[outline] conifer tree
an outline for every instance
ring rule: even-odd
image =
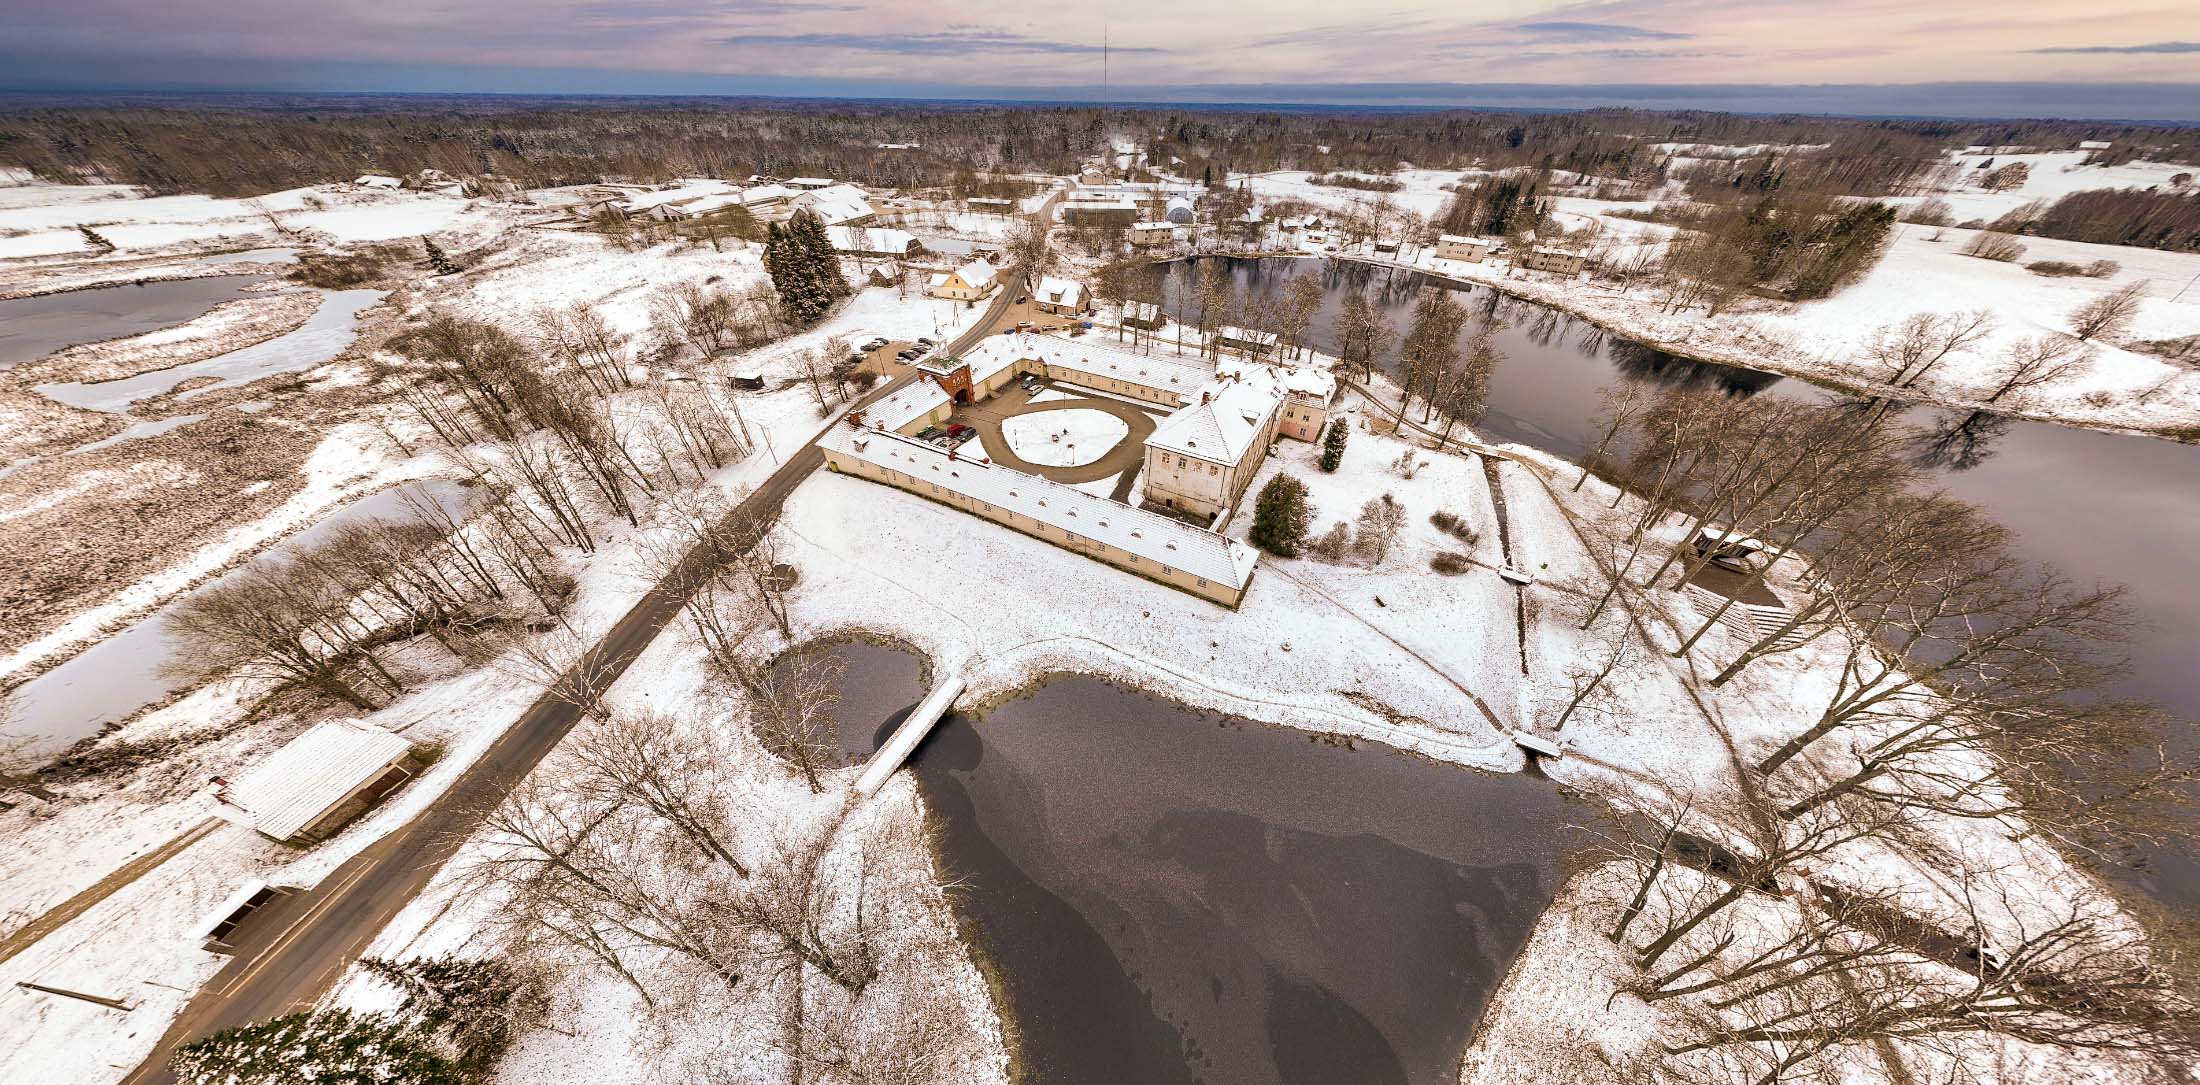
[[[374,956],[360,960],[362,969],[402,993],[398,1015],[417,1021],[422,1028],[447,1040],[461,1067],[471,1071],[487,1070],[504,1052],[539,1007],[539,989],[502,961],[446,956],[398,961]]]
[[[783,318],[792,326],[806,326],[816,321],[830,306],[832,299],[817,278],[816,264],[794,223],[773,224],[769,230],[765,254],[765,264],[779,298]]]
[[[842,272],[828,233],[821,219],[808,209],[801,209],[789,221],[790,232],[798,239],[806,255],[817,283],[830,299],[836,299],[850,295],[852,291]]]
[[[1323,449],[1319,464],[1322,471],[1331,473],[1335,472],[1340,465],[1348,440],[1348,421],[1342,417],[1331,421],[1323,439]]]
[[[1278,475],[1264,485],[1257,499],[1254,522],[1248,537],[1254,545],[1278,556],[1291,557],[1299,554],[1314,513],[1307,499],[1307,487],[1291,475]]]
[[[334,1011],[294,1013],[256,1024],[227,1029],[177,1049],[170,1067],[181,1085],[293,1085],[304,1080],[329,1085],[461,1085],[469,1079],[452,1061],[436,1051],[425,1034],[394,1016]]]

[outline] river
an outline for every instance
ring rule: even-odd
[[[32,745],[19,752],[26,756],[49,756],[183,689],[187,683],[163,672],[170,654],[171,635],[166,628],[166,614],[187,594],[14,690],[11,704],[19,714]],[[472,500],[464,486],[443,479],[402,484],[353,501],[304,529],[270,546],[256,561],[278,560],[325,537],[340,527],[370,519],[401,520],[411,518],[408,499],[431,500],[461,518]]]
[[[1376,745],[1347,748],[1307,734],[1199,712],[1085,677],[1059,676],[977,719],[951,715],[910,762],[934,818],[947,875],[966,885],[955,904],[998,976],[1032,1081],[1059,1083],[1433,1083],[1449,1081],[1481,1012],[1563,877],[1557,866],[1584,814],[1547,782],[1527,775],[1492,775],[1419,760]],[[873,645],[835,647],[848,666],[839,713],[843,747],[865,755],[921,695],[917,657]]]
[[[221,303],[245,296],[244,289],[262,280],[264,276],[245,274],[144,282],[0,300],[0,370],[71,346],[140,334],[192,320]]]
[[[2200,668],[2192,667],[2192,644],[2200,638],[2200,549],[2190,538],[2200,519],[2200,449],[2154,438],[2125,436],[2034,422],[1998,419],[1971,452],[1976,462],[1934,468],[1934,482],[2016,531],[2019,555],[2054,566],[2077,581],[2127,584],[2140,632],[2126,648],[2132,663],[2130,678],[2115,692],[2160,702],[2187,720],[2200,720]],[[1310,331],[1316,349],[1334,353],[1332,330],[1346,291],[1363,288],[1404,336],[1418,292],[1431,283],[1471,294],[1470,312],[1493,302],[1508,325],[1494,340],[1504,355],[1493,380],[1491,410],[1479,429],[1483,435],[1578,459],[1596,439],[1594,420],[1603,390],[1623,381],[1703,383],[1739,395],[1760,393],[1825,398],[1832,394],[1810,383],[1758,371],[1700,363],[1641,347],[1551,308],[1418,273],[1316,259],[1227,260],[1236,290],[1276,290],[1301,274],[1321,277],[1324,304]],[[2155,851],[2144,868],[2129,871],[2133,883],[2159,900],[2187,909],[2200,907],[2200,858],[2188,852]],[[1396,344],[1382,364],[1395,367]],[[1913,412],[1922,423],[1933,412]]]

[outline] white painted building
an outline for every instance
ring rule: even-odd
[[[936,273],[929,278],[927,289],[932,296],[951,300],[976,301],[989,297],[1000,286],[998,269],[984,260],[974,260],[948,272]]]
[[[280,841],[316,842],[411,777],[405,765],[412,747],[403,738],[380,728],[352,720],[334,720],[315,725],[235,780],[217,784],[217,814]]]

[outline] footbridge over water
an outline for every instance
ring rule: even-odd
[[[854,787],[855,798],[861,800],[871,797],[903,763],[951,707],[956,698],[965,690],[966,684],[960,676],[948,675],[943,678],[903,721],[867,762]]]

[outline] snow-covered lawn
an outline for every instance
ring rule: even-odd
[[[1026,461],[1040,466],[1063,467],[1081,466],[1099,460],[1128,435],[1129,424],[1109,413],[1090,409],[1067,408],[1012,417],[1002,422],[1002,430],[1012,450]]]
[[[2087,151],[2005,154],[1969,152],[1949,156],[1957,171],[1946,187],[1924,196],[1892,198],[1887,202],[1910,205],[1937,198],[1950,205],[1954,222],[1981,220],[1988,222],[2035,201],[2051,201],[2077,191],[2117,188],[2147,188],[2166,185],[2177,173],[2193,173],[2193,168],[2170,163],[2135,161],[2113,166],[2081,165]],[[1980,179],[1993,169],[2017,163],[2028,165],[2029,173],[2022,185],[2004,192],[1988,192],[1979,186]]]
[[[1337,186],[1309,184],[1307,179],[1314,174],[1307,171],[1280,171],[1247,176],[1233,175],[1230,184],[1246,183],[1257,198],[1267,202],[1287,199],[1340,211],[1374,203],[1386,197],[1398,208],[1424,218],[1440,213],[1452,197],[1446,186],[1458,184],[1462,178],[1478,175],[1479,171],[1408,169],[1389,175],[1390,179],[1403,183],[1404,189],[1387,193]]]

